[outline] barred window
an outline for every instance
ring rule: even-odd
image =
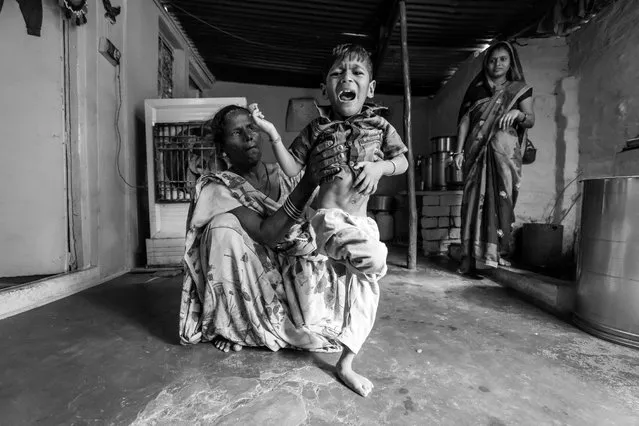
[[[156,123],[153,128],[155,171],[155,185],[156,201],[160,203],[183,202],[189,202],[197,180],[201,175],[226,170],[227,166],[226,162],[217,154],[210,131],[205,122],[197,121],[196,122]]]
[[[161,98],[173,98],[173,62],[174,64],[173,50],[169,44],[160,36],[159,39],[159,48],[158,79],[158,96]]]

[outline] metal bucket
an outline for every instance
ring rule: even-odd
[[[448,189],[463,189],[463,174],[462,170],[457,168],[454,162],[450,161],[446,169],[446,183]]]
[[[639,348],[639,176],[590,179],[584,181],[581,224],[581,237],[579,245],[578,280],[574,320],[577,326],[594,335],[613,342]]]
[[[555,269],[559,267],[562,260],[563,232],[563,226],[556,224],[534,223],[525,223],[522,227],[522,261],[527,265],[538,268]]]
[[[449,152],[455,150],[456,136],[438,136],[431,138],[431,147],[433,153],[442,152]]]

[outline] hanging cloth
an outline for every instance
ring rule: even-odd
[[[27,28],[27,34],[38,37],[41,35],[42,17],[43,15],[42,0],[16,0],[18,3]],[[2,9],[4,0],[0,0],[0,12]]]

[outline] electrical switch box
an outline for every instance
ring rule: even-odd
[[[119,65],[121,57],[121,52],[117,48],[110,40],[105,37],[101,37],[99,43],[99,52],[114,66]]]

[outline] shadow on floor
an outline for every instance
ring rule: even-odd
[[[152,275],[142,274],[138,275],[128,275],[119,280],[108,285],[102,285],[81,293],[77,295],[93,305],[113,312],[125,322],[132,323],[139,325],[156,337],[171,345],[179,345],[178,327],[181,286],[181,278],[158,278],[152,281],[148,281]]]

